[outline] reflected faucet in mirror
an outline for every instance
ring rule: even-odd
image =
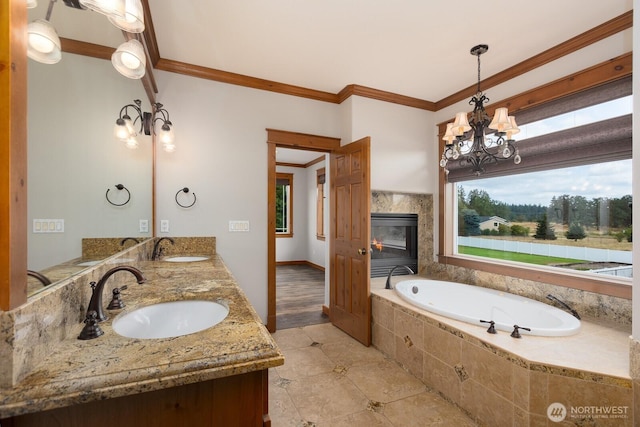
[[[93,310],[97,315],[96,322],[101,322],[107,319],[103,309],[103,291],[106,281],[115,273],[119,271],[127,271],[131,273],[136,277],[137,283],[141,284],[146,282],[146,279],[141,271],[134,267],[130,266],[117,266],[107,271],[96,284],[95,282],[91,282],[92,290],[93,288],[92,296],[87,309],[87,317]]]
[[[27,275],[33,277],[37,279],[41,282],[43,286],[47,286],[51,284],[52,283],[50,279],[49,279],[44,275],[38,272],[31,270],[27,270]]]
[[[175,242],[172,238],[168,237],[163,237],[158,239],[155,243],[152,254],[151,260],[156,260],[161,256],[163,249],[160,244],[163,240],[167,240],[171,242],[173,244],[175,244]]]
[[[123,238],[120,242],[120,245],[124,247],[124,246],[127,241],[132,241],[136,243],[134,244],[138,244],[141,242],[137,239],[132,237],[125,237],[127,238]]]

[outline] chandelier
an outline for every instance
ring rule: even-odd
[[[462,167],[470,166],[472,170],[477,176],[485,172],[485,166],[499,161],[513,158],[515,165],[520,164],[521,158],[512,136],[520,131],[513,116],[509,116],[507,107],[497,108],[491,121],[483,105],[490,100],[480,90],[480,56],[488,51],[488,45],[481,44],[474,47],[470,50],[471,54],[477,57],[478,69],[478,75],[477,92],[468,103],[474,106],[470,120],[466,112],[457,113],[453,123],[448,123],[444,137],[445,145],[440,164],[448,174],[447,164],[451,161],[455,161]],[[488,136],[484,133],[493,133],[493,136]],[[489,128],[495,132],[485,131]]]
[[[136,99],[133,104],[126,104],[120,111],[119,116],[114,127],[114,135],[117,140],[124,142],[127,148],[133,149],[137,148],[139,144],[137,138],[138,134],[143,133],[146,135],[156,134],[155,127],[155,121],[162,121],[161,128],[157,135],[165,151],[170,152],[175,151],[175,139],[168,111],[164,109],[162,103],[156,103],[152,104],[152,113],[142,111],[140,100]],[[134,120],[129,114],[130,109],[134,111]]]

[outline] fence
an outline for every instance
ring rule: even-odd
[[[633,264],[631,251],[624,251],[559,245],[492,239],[458,236],[458,245],[489,249],[553,257],[569,258],[594,262],[612,262],[626,264]]]

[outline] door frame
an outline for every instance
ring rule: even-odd
[[[275,230],[276,226],[275,209],[276,160],[276,147],[282,147],[327,153],[331,153],[340,148],[341,144],[340,138],[329,137],[267,128],[267,135],[268,153],[267,157],[268,167],[267,187],[268,197],[267,249],[268,281],[267,329],[272,333],[276,331],[276,243]],[[331,237],[329,236],[328,244],[331,244]]]

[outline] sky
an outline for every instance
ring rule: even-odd
[[[580,195],[590,200],[597,197],[617,198],[632,194],[632,170],[631,159],[555,170],[514,175],[505,177],[476,180],[457,184],[463,187],[467,196],[472,189],[485,190],[493,200],[511,204],[538,204],[547,207],[553,196],[570,195]],[[513,139],[520,140],[628,114],[632,111],[632,100],[629,96],[525,125],[520,127],[520,132]]]
[[[497,178],[475,180],[457,184],[463,187],[467,196],[472,189],[485,190],[493,200],[511,204],[538,204],[544,206],[548,206],[553,196],[570,195],[580,195],[590,200],[597,197],[617,198],[632,194],[631,159],[619,161],[540,172],[529,173]]]

